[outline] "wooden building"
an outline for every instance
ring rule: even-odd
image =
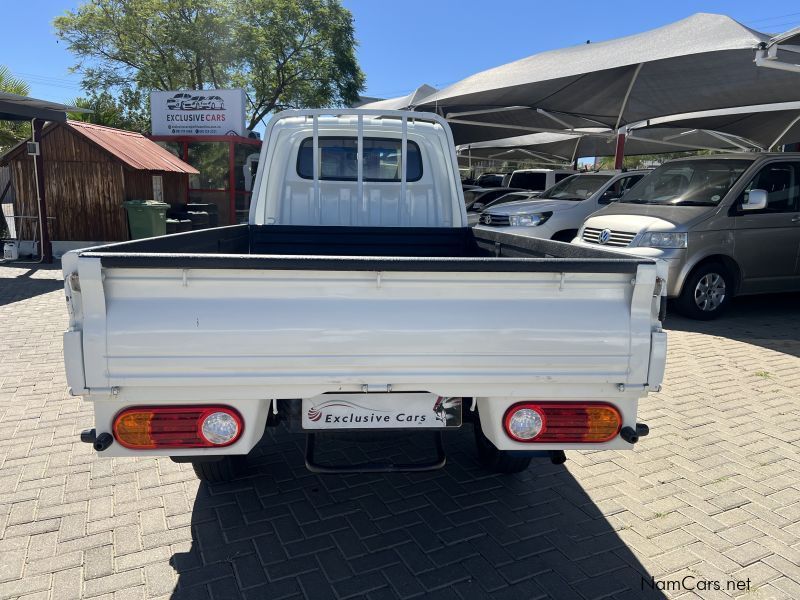
[[[50,239],[54,242],[69,242],[64,248],[79,247],[75,242],[108,242],[129,240],[127,218],[123,206],[124,200],[141,199],[161,199],[176,207],[186,202],[188,194],[188,176],[199,172],[142,134],[76,121],[49,124],[44,130],[41,146],[44,168],[45,196],[48,213]],[[33,160],[24,141],[0,158],[0,165],[9,165],[15,193],[14,214],[23,217],[36,217],[38,213]],[[26,218],[19,220],[18,238],[22,240],[35,239],[36,220]]]

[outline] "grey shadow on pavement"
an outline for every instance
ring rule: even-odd
[[[245,478],[231,484],[200,485],[192,515],[192,546],[189,552],[175,554],[170,562],[180,576],[172,598],[235,598],[275,600],[281,598],[507,598],[516,600],[532,598],[664,598],[664,594],[645,585],[651,577],[567,469],[539,459],[527,472],[516,475],[489,475],[477,466],[470,424],[446,436],[448,463],[444,469],[428,473],[321,475],[311,473],[304,468],[304,435],[271,427],[248,460]],[[384,458],[406,462],[427,457],[428,439],[411,437],[374,444],[332,443],[319,457],[334,462]]]

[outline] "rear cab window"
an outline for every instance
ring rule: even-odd
[[[320,180],[331,181],[356,181],[358,176],[358,143],[355,137],[320,136],[318,140],[320,153]],[[401,139],[365,137],[363,141],[364,158],[363,163],[363,180],[369,182],[401,182]],[[313,179],[313,138],[309,137],[301,142],[297,160],[297,174],[304,179]],[[421,155],[419,146],[410,139],[407,143],[407,162],[406,181],[415,182],[421,180],[423,172]]]

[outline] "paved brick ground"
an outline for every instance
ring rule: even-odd
[[[519,476],[487,476],[475,467],[469,428],[447,439],[451,459],[445,471],[422,475],[318,476],[304,470],[300,438],[281,429],[268,436],[241,482],[211,489],[197,483],[190,468],[164,459],[99,459],[76,438],[80,429],[91,426],[91,407],[66,394],[59,337],[67,322],[57,270],[0,267],[0,598],[259,598],[404,598],[427,595],[439,598],[726,598],[726,582],[751,580],[744,598],[800,598],[800,295],[741,300],[726,320],[705,324],[672,319],[667,381],[662,393],[651,397],[640,411],[654,432],[632,452],[571,453],[565,467],[542,464]],[[685,576],[721,582],[723,591],[642,590],[642,578],[662,585]],[[341,443],[332,452],[356,458],[361,452],[398,453],[398,445],[360,449]]]

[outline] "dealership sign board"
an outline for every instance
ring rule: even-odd
[[[153,135],[202,136],[246,135],[245,122],[245,90],[238,89],[226,90],[208,90],[157,91],[151,93],[151,119]]]

